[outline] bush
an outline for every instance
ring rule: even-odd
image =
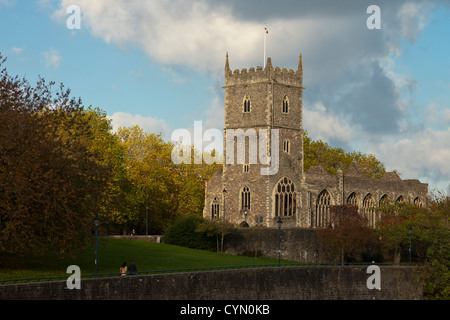
[[[216,237],[207,236],[206,232],[200,232],[196,231],[198,227],[204,220],[203,218],[196,216],[191,215],[187,216],[180,217],[173,222],[167,229],[164,236],[164,243],[176,245],[190,248],[208,250],[214,251],[216,248]]]

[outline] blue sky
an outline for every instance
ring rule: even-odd
[[[205,128],[223,128],[223,72],[225,53],[229,52],[231,69],[255,67],[263,64],[263,35],[264,23],[268,26],[267,53],[276,67],[296,68],[299,52],[303,55],[305,91],[304,96],[304,127],[312,137],[346,149],[372,153],[385,164],[388,170],[398,170],[404,179],[416,178],[446,193],[450,182],[450,2],[437,0],[383,1],[297,1],[235,0],[224,2],[213,0],[192,1],[82,0],[0,0],[0,52],[9,58],[6,66],[11,74],[25,76],[34,83],[39,75],[50,81],[63,82],[75,97],[81,97],[86,106],[93,105],[107,112],[116,127],[138,124],[148,131],[160,133],[167,139],[176,128],[192,128],[194,121],[203,121]],[[366,8],[373,3],[381,8],[381,30],[368,30]],[[68,30],[66,7],[75,4],[81,8],[81,29]]]

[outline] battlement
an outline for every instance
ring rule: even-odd
[[[299,65],[296,71],[292,69],[273,67],[270,56],[267,58],[267,62],[265,68],[261,66],[256,67],[256,70],[253,66],[247,70],[247,68],[240,69],[236,69],[232,72],[229,65],[228,56],[228,52],[226,56],[225,73],[225,87],[239,85],[247,85],[259,83],[270,83],[274,82],[282,84],[301,88],[303,83],[303,76],[302,59],[300,54],[299,61]]]

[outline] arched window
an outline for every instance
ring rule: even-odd
[[[381,207],[386,205],[389,204],[389,199],[387,195],[386,194],[384,195],[380,198],[379,205]]]
[[[247,94],[244,98],[243,103],[243,112],[245,113],[249,113],[251,110],[251,103],[250,98]]]
[[[220,209],[220,205],[218,200],[217,197],[214,197],[211,207],[211,218],[212,220],[220,218],[219,217]]]
[[[396,199],[396,203],[404,203],[405,201],[402,195],[401,195]]]
[[[292,181],[286,177],[281,179],[275,187],[275,216],[292,216],[296,214],[296,198],[295,187]]]
[[[241,191],[241,211],[250,210],[251,196],[250,192],[248,187],[244,187]]]
[[[358,206],[358,198],[355,192],[354,192],[352,193],[351,193],[347,200],[347,204],[349,204],[353,205]]]
[[[419,206],[417,207],[422,208],[422,202],[420,198],[418,197],[417,196],[414,200],[414,205]]]
[[[371,193],[367,194],[363,201],[362,212],[362,216],[366,218],[368,221],[368,225],[374,227],[375,225],[375,207],[374,209],[375,202],[373,197]]]
[[[284,113],[288,113],[289,111],[289,100],[287,96],[284,96],[283,102],[283,106],[282,111]]]
[[[330,212],[329,208],[331,203],[331,197],[328,191],[327,190],[323,190],[318,196],[316,204],[315,213],[315,214],[312,221],[312,226],[315,227],[325,227],[329,225],[331,221],[330,216]]]

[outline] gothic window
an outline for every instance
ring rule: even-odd
[[[283,151],[289,154],[290,152],[290,143],[289,139],[285,139],[287,140],[284,140],[283,145]]]
[[[251,103],[250,99],[248,95],[247,94],[244,98],[243,103],[243,112],[245,113],[249,113],[251,110]]]
[[[244,187],[241,191],[241,210],[250,210],[250,205],[251,195],[248,187]]]
[[[399,196],[396,201],[396,203],[404,203],[405,201],[403,197],[404,196]]]
[[[248,173],[249,171],[249,164],[244,164],[243,167],[243,171],[244,173]]]
[[[380,198],[379,205],[381,207],[386,205],[389,204],[389,199],[387,195],[386,194],[384,195]]]
[[[214,197],[211,207],[211,218],[212,220],[217,219],[219,218],[220,206],[219,202],[217,198],[218,197]]]
[[[296,197],[295,188],[293,182],[289,179],[285,177],[279,181],[275,188],[275,216],[292,216],[296,214]]]
[[[417,196],[414,200],[414,205],[419,206],[417,207],[422,208],[422,202],[420,198],[418,197]]]
[[[329,208],[331,203],[331,197],[328,191],[327,190],[323,190],[319,195],[317,199],[315,211],[315,216],[314,214],[312,223],[313,227],[325,227],[329,225],[331,221],[330,216],[330,212]]]
[[[368,221],[369,226],[374,227],[375,225],[375,210],[374,208],[375,202],[373,197],[371,193],[367,194],[363,201],[363,206],[362,216],[366,218]]]
[[[347,204],[349,204],[353,205],[358,206],[358,198],[355,192],[354,192],[352,193],[351,193],[347,200]]]
[[[287,96],[284,96],[283,102],[283,106],[282,111],[284,113],[288,113],[289,111],[289,100]]]

